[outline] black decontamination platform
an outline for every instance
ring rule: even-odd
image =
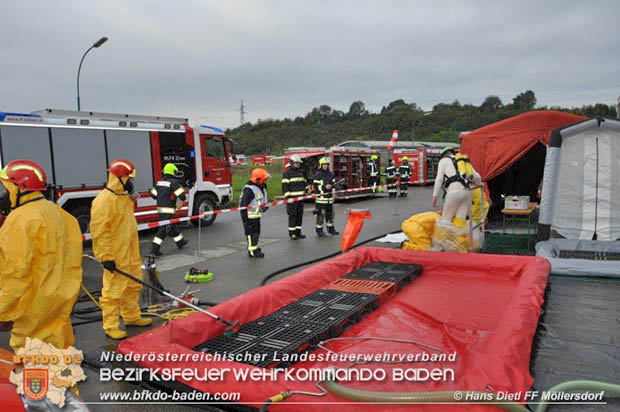
[[[320,289],[270,314],[241,326],[239,333],[233,336],[218,336],[199,345],[194,349],[204,352],[223,355],[230,354],[247,354],[253,356],[244,356],[243,363],[261,367],[289,366],[275,361],[286,354],[299,353],[310,349],[323,340],[339,336],[349,326],[359,321],[366,315],[378,307],[380,302],[380,295],[324,289]],[[393,282],[399,285],[399,289],[410,283],[422,273],[422,265],[403,264],[384,262],[375,262],[358,269],[345,276],[345,278],[366,279],[385,282]]]

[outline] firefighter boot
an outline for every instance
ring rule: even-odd
[[[339,233],[340,232],[336,231],[334,226],[328,226],[328,232],[332,235],[338,235]]]
[[[126,336],[127,338],[127,333],[123,330],[119,328],[112,328],[114,329],[110,329],[104,330],[105,334],[109,337],[116,340],[120,340],[125,338]]]
[[[316,231],[318,237],[326,237],[326,235],[323,230],[323,228],[317,228]]]
[[[160,245],[153,243],[151,248],[150,255],[153,256],[157,257],[158,256],[162,256],[162,254],[160,251]]]
[[[260,258],[264,258],[265,255],[264,254],[261,249],[262,248],[259,248],[254,251],[254,257]]]
[[[305,235],[301,233],[301,229],[296,229],[296,232],[297,238],[302,239],[306,238],[306,236]]]
[[[176,243],[178,249],[182,249],[184,247],[189,243],[184,237],[183,239]]]

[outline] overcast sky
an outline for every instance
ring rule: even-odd
[[[613,105],[620,94],[620,4],[616,1],[386,1],[295,1],[205,1],[139,1],[123,0],[35,1],[2,1],[0,13],[0,110],[27,112],[46,107],[76,110],[76,73],[83,52],[102,35],[110,38],[105,45],[88,53],[82,68],[80,85],[82,110],[190,117],[213,126],[237,127],[241,98],[247,107],[246,121],[301,116],[322,103],[347,112],[350,102],[361,99],[373,112],[399,97],[429,110],[440,101],[480,104],[487,95],[495,94],[508,104],[517,93],[530,89],[536,93],[539,105],[579,106],[599,102]]]

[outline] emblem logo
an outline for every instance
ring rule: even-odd
[[[36,400],[40,400],[44,398],[48,392],[49,382],[48,369],[23,369],[23,389],[24,393],[29,399]]]

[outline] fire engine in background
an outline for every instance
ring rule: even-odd
[[[441,151],[440,149],[434,149],[421,148],[414,150],[396,150],[393,155],[393,159],[397,168],[401,165],[403,157],[407,156],[412,169],[412,173],[410,177],[409,184],[420,185],[430,184],[434,183]]]
[[[253,155],[252,158],[253,165],[271,165],[272,163],[273,156],[265,155]]]
[[[369,173],[367,165],[372,155],[379,155],[378,151],[357,148],[335,147],[328,149],[321,147],[292,147],[285,150],[284,155],[284,164],[289,163],[290,156],[297,154],[302,158],[303,162],[304,173],[307,178],[311,179],[317,171],[319,167],[318,163],[321,157],[330,157],[330,170],[334,173],[336,184],[336,190],[353,189],[369,186]],[[348,199],[365,196],[373,194],[371,189],[365,191],[346,193],[340,193],[336,195],[336,199]],[[381,170],[380,160],[377,160],[378,169]]]
[[[138,222],[157,221],[156,204],[147,191],[161,178],[163,166],[169,162],[177,165],[188,193],[188,200],[178,212],[176,216],[186,216],[189,210],[193,214],[212,210],[232,199],[232,179],[230,161],[234,159],[233,141],[225,137],[223,131],[217,128],[204,125],[190,125],[187,118],[131,115],[45,109],[29,114],[0,112],[0,158],[3,165],[14,159],[25,158],[35,161],[43,167],[48,177],[48,197],[77,218],[84,233],[88,230],[92,200],[105,185],[109,162],[117,158],[126,158],[133,162],[137,170],[134,186],[141,196],[136,200],[135,213]],[[203,218],[205,226],[214,222],[216,214]]]
[[[247,165],[247,159],[245,155],[241,154],[237,154],[231,158],[231,165],[234,166],[240,166]]]

